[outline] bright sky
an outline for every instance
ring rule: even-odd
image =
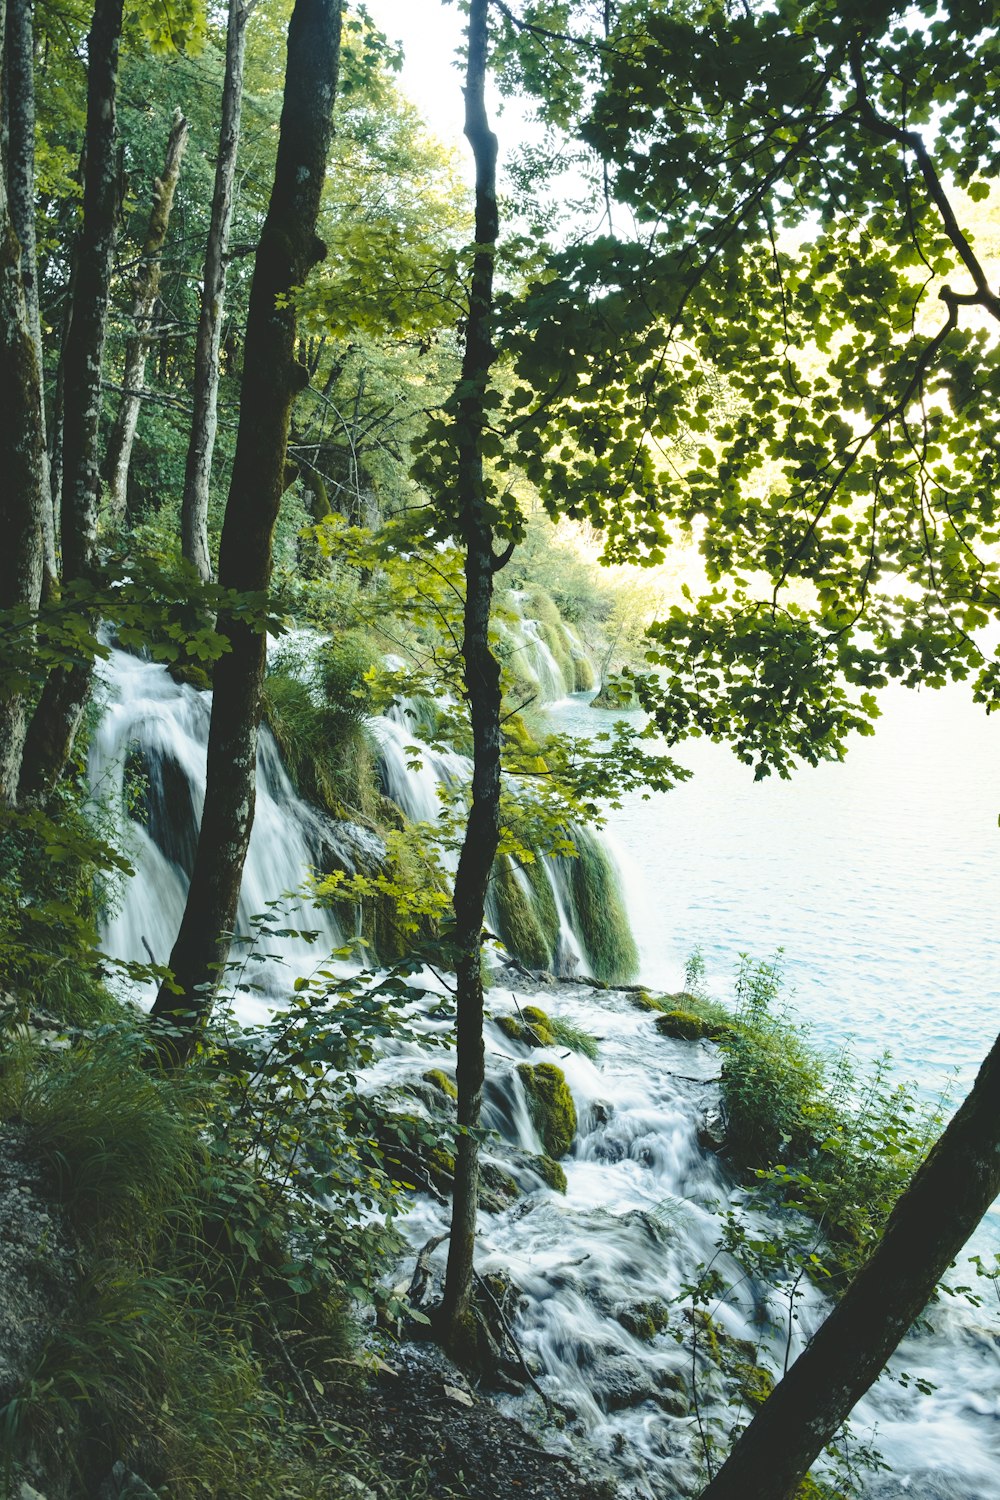
[[[462,132],[464,107],[461,72],[454,64],[455,55],[462,42],[464,20],[455,5],[438,0],[365,0],[372,19],[393,41],[402,43],[406,57],[400,79],[401,89],[419,109],[434,133],[446,142],[464,147]]]

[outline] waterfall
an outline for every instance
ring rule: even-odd
[[[734,1368],[742,1363],[781,1372],[825,1314],[824,1298],[807,1282],[797,1290],[795,1322],[788,1319],[788,1289],[751,1282],[717,1247],[728,1209],[737,1208],[762,1233],[768,1229],[701,1139],[704,1119],[717,1100],[718,1057],[710,1045],[667,1039],[623,994],[566,983],[518,990],[517,1006],[537,1004],[600,1039],[596,1063],[558,1046],[531,1048],[488,1026],[484,1161],[515,1179],[522,1196],[504,1208],[480,1214],[477,1261],[480,1273],[504,1272],[516,1288],[516,1335],[539,1384],[565,1415],[565,1431],[547,1430],[547,1440],[579,1456],[588,1444],[623,1478],[631,1495],[661,1500],[696,1494],[703,1479],[698,1422],[724,1441],[744,1399]],[[115,650],[101,669],[105,707],[91,743],[89,771],[96,798],[124,811],[126,845],[136,871],[106,923],[105,946],[116,957],[166,961],[179,923],[203,799],[210,696],[174,682],[164,668]],[[997,1440],[1000,1429],[1000,1341],[988,1314],[949,1299],[934,1308],[854,1415],[853,1430],[863,1440],[871,1431],[891,1470],[860,1478],[851,1491],[870,1500],[1000,1500]],[[373,869],[386,850],[372,831],[327,818],[297,798],[266,729],[259,749],[257,810],[240,907],[241,930],[286,891],[296,891],[310,868]],[[415,740],[403,704],[374,724],[384,788],[411,818],[433,823],[439,812],[438,789],[468,778],[468,760]],[[274,938],[247,974],[256,992],[237,1001],[239,1018],[249,1024],[347,936],[331,914],[299,896],[277,925],[318,930],[316,946],[290,936]],[[537,1166],[541,1144],[516,1067],[523,1062],[549,1062],[563,1070],[577,1109],[579,1129],[565,1167],[567,1194],[545,1187]],[[588,967],[594,959],[577,937],[573,861],[540,861],[542,885],[513,865],[510,883],[527,904],[548,889],[560,938],[554,965]],[[388,1049],[366,1080],[372,1091],[412,1086],[416,1109],[425,1069],[442,1058],[409,1043]],[[723,1363],[691,1348],[689,1286],[710,1263],[720,1276],[718,1299],[710,1308]],[[432,1198],[418,1197],[401,1224],[414,1249],[446,1227],[447,1208]],[[529,1392],[503,1396],[503,1403],[535,1422],[543,1417],[538,1398]],[[497,1010],[510,1003],[505,985]]]
[[[111,808],[124,810],[124,843],[135,872],[106,922],[104,940],[107,951],[116,958],[167,963],[182,916],[204,800],[206,761],[211,695],[175,682],[164,667],[114,649],[99,669],[107,705],[91,741],[87,774],[95,796]],[[257,919],[282,902],[278,929],[317,932],[314,944],[293,936],[267,936],[265,956],[252,958],[245,979],[266,999],[277,999],[296,977],[348,940],[331,911],[298,896],[284,903],[281,898],[300,890],[310,871],[372,869],[385,852],[383,842],[367,829],[329,819],[296,797],[269,730],[262,726],[258,751],[256,812],[243,878],[237,922],[238,934],[250,934]],[[240,1001],[245,1021],[262,1014],[260,1001]]]

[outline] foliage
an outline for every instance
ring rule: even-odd
[[[737,978],[736,1005],[721,1035],[723,1104],[727,1118],[726,1153],[759,1204],[792,1211],[783,1237],[754,1241],[763,1268],[770,1257],[815,1277],[836,1295],[870,1253],[894,1204],[911,1179],[941,1127],[944,1104],[920,1108],[908,1086],[892,1080],[887,1055],[866,1073],[859,1070],[845,1049],[833,1062],[814,1049],[780,1006],[780,954],[774,961],[758,964],[743,956]],[[749,1241],[743,1238],[741,1254],[750,1259]]]

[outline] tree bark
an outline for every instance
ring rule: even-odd
[[[43,529],[43,597],[51,597],[57,587],[57,571],[54,519],[45,428],[44,371],[40,316],[35,218],[35,108],[33,20],[34,0],[8,0],[4,54],[6,73],[5,105],[8,124],[7,159],[7,182],[11,220],[21,248],[21,272],[27,312],[38,367],[41,393],[40,414],[43,436],[41,513]]]
[[[477,1355],[472,1296],[479,1171],[478,1131],[484,1079],[483,1004],[481,945],[488,882],[499,841],[501,688],[499,666],[490,648],[488,634],[496,560],[493,550],[494,525],[485,482],[482,446],[489,372],[495,356],[492,340],[494,252],[499,229],[496,190],[497,141],[489,127],[485,104],[488,0],[473,0],[469,12],[465,129],[476,164],[476,239],[469,316],[457,407],[458,487],[461,538],[465,547],[464,674],[473,732],[472,803],[454,886],[456,931],[458,1137],[450,1242],[441,1318],[443,1339],[455,1357],[471,1363]]]
[[[7,196],[7,162],[0,160],[0,471],[4,487],[4,539],[0,551],[0,609],[22,609],[26,614],[24,629],[30,635],[32,617],[37,611],[42,591],[44,546],[44,443],[40,370],[23,281],[22,254]],[[0,805],[13,806],[17,797],[27,725],[23,680],[15,662],[7,664],[15,669],[0,685]],[[5,4],[0,0],[0,45],[7,18]]]
[[[131,331],[126,342],[122,382],[124,394],[109,435],[105,459],[104,474],[108,489],[105,513],[112,526],[121,525],[126,509],[128,472],[144,387],[147,349],[161,278],[163,245],[167,234],[172,205],[188,137],[188,123],[179,108],[174,112],[162,176],[154,180],[151,210],[140,263],[133,283],[133,298],[130,314]]]
[[[740,1437],[722,1468],[704,1491],[701,1500],[788,1500],[860,1398],[872,1385],[897,1346],[931,1298],[933,1290],[1000,1192],[1000,1037],[980,1070],[973,1088],[899,1200],[875,1250],[817,1333]]]
[[[73,303],[64,356],[61,507],[62,572],[64,580],[91,579],[97,565],[97,520],[100,485],[98,452],[102,370],[111,272],[120,200],[116,98],[123,0],[96,0],[88,41],[87,127],[82,231],[77,246]],[[20,795],[29,798],[44,797],[64,771],[90,690],[93,663],[87,660],[72,666],[57,667],[49,674],[29,729],[22,766]]]
[[[208,542],[208,511],[210,478],[217,427],[217,406],[227,253],[232,219],[235,173],[240,135],[246,29],[253,5],[246,0],[229,0],[225,70],[219,143],[195,355],[193,420],[186,464],[182,511],[182,553],[205,583],[212,579]]]
[[[341,18],[341,0],[297,0],[289,25],[287,65],[274,186],[257,253],[249,306],[237,446],[220,548],[220,584],[241,593],[263,593],[270,586],[273,531],[283,490],[291,405],[308,376],[295,357],[296,315],[290,296],[326,252],[315,232],[331,134],[338,71]],[[260,628],[224,612],[216,625],[231,647],[216,664],[204,811],[186,908],[169,963],[179,993],[163,985],[152,1014],[169,1025],[160,1032],[159,1052],[166,1062],[182,1061],[193,1050],[227,959],[254,812],[256,755],[267,638]]]

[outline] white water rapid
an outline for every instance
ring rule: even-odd
[[[521,1296],[515,1331],[541,1387],[563,1410],[566,1429],[547,1428],[547,1440],[580,1456],[588,1442],[623,1481],[625,1494],[659,1500],[696,1494],[704,1476],[702,1433],[722,1435],[737,1415],[734,1381],[691,1348],[686,1286],[711,1262],[723,1284],[713,1316],[724,1333],[753,1346],[753,1358],[778,1372],[823,1315],[819,1295],[803,1289],[790,1332],[782,1295],[748,1282],[716,1248],[725,1212],[742,1199],[698,1134],[715,1097],[718,1060],[711,1045],[668,1040],[621,994],[554,982],[513,1002],[539,1005],[600,1038],[596,1064],[561,1047],[531,1051],[489,1025],[486,1124],[498,1134],[485,1152],[517,1177],[525,1195],[503,1211],[480,1215],[479,1268],[507,1272]],[[137,770],[140,807],[127,832],[136,873],[105,930],[107,951],[122,958],[166,961],[180,916],[203,796],[209,695],[175,684],[164,669],[115,651],[103,672],[107,704],[90,753],[94,793],[114,805]],[[874,1500],[1000,1500],[1000,1339],[995,1315],[946,1298],[930,1312],[927,1328],[909,1338],[892,1367],[913,1377],[907,1387],[885,1376],[853,1418],[857,1444],[873,1438],[890,1468],[884,1473],[857,1472],[846,1493]],[[297,890],[312,867],[364,867],[379,856],[379,842],[371,832],[325,818],[296,798],[270,736],[261,739],[256,822],[244,879],[241,927],[288,891]],[[541,1150],[516,1070],[517,1062],[548,1060],[563,1068],[576,1103],[580,1126],[566,1166],[566,1196],[544,1186],[523,1155]],[[301,901],[278,925],[320,929],[315,947],[289,936],[273,940],[252,973],[260,993],[237,1001],[238,1018],[250,1025],[344,936],[329,914]],[[408,767],[412,736],[397,715],[378,722],[384,785],[413,818],[436,817],[438,781],[465,774],[460,759],[424,749],[420,771]],[[392,1051],[371,1072],[372,1089],[413,1081],[442,1058],[409,1044]],[[444,1228],[446,1210],[439,1202],[418,1197],[403,1227],[415,1248]],[[501,1399],[530,1420],[540,1418],[541,1402],[531,1391]],[[512,1008],[510,990],[498,986],[488,998],[496,1014]],[[648,1340],[635,1332],[650,1309],[657,1310]],[[644,836],[647,847],[655,836],[651,812]],[[686,941],[665,929],[663,942]]]

